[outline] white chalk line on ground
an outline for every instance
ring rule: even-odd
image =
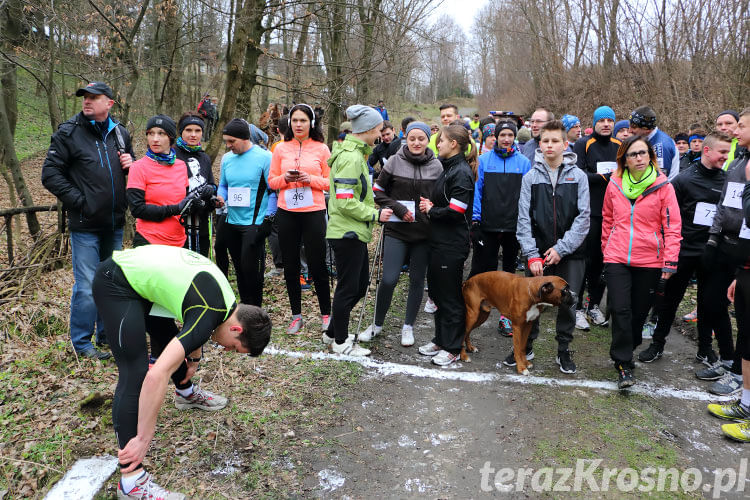
[[[524,385],[541,385],[553,387],[569,387],[613,391],[620,392],[615,382],[571,378],[571,379],[552,378],[529,375],[509,374],[463,371],[452,369],[428,368],[412,365],[381,361],[366,357],[359,357],[326,353],[325,352],[289,351],[271,346],[265,349],[264,353],[271,355],[282,356],[300,359],[308,358],[318,360],[326,360],[354,362],[374,371],[383,376],[402,375],[443,380],[486,383],[490,382],[513,383]],[[658,386],[651,383],[639,382],[625,392],[629,393],[662,398],[672,398],[697,401],[728,401],[735,398],[716,396],[703,391],[678,389],[670,386]]]
[[[44,500],[87,500],[92,498],[116,469],[118,463],[117,458],[110,455],[105,455],[77,460],[61,480],[57,482],[44,498]]]

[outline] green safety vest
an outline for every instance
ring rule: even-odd
[[[197,253],[180,247],[161,245],[144,245],[136,248],[113,252],[112,259],[121,269],[132,288],[143,298],[166,309],[177,319],[182,321],[182,308],[184,299],[195,276],[203,271],[212,275],[220,286],[226,307],[228,316],[236,299],[229,282],[219,268],[208,259]]]

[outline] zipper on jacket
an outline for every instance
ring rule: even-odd
[[[114,182],[112,169],[108,154],[108,149],[106,143],[106,138],[109,133],[107,133],[103,142],[105,156],[107,160],[107,164],[110,176],[112,195],[112,210],[111,214],[112,220],[112,229],[115,230],[115,191]]]
[[[635,202],[631,206],[630,222],[629,235],[629,245],[628,250],[627,265],[631,265],[631,259],[632,247],[634,231],[633,226],[634,214]]]
[[[659,240],[657,234],[657,232],[653,232],[656,242],[657,255],[657,259],[659,258],[660,254],[660,247]]]

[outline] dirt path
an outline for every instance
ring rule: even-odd
[[[746,498],[750,485],[746,459],[743,477],[742,458],[748,456],[747,447],[721,437],[720,422],[706,413],[706,402],[670,396],[672,389],[704,394],[707,386],[692,375],[699,365],[693,362],[695,342],[673,330],[663,360],[649,365],[639,365],[636,374],[643,386],[664,388],[653,396],[583,386],[589,381],[614,382],[614,374],[607,356],[608,329],[595,329],[587,333],[577,332],[574,346],[579,370],[575,375],[561,375],[554,362],[554,338],[545,328],[553,327],[550,313],[543,315],[542,336],[537,342],[534,376],[577,381],[581,387],[559,387],[547,385],[521,385],[504,379],[487,382],[436,379],[399,374],[384,376],[369,373],[345,400],[344,419],[324,436],[328,443],[311,451],[306,459],[304,489],[312,496],[328,498],[491,498],[503,492],[534,498],[542,496],[559,497],[614,498],[643,495],[639,490],[627,494],[630,477],[625,471],[618,491],[617,474],[628,466],[637,471],[640,487],[660,498],[697,497]],[[414,350],[397,344],[398,322],[385,324],[389,333],[373,342],[375,359],[451,373],[513,374],[510,369],[497,365],[510,350],[511,341],[495,333],[496,312],[474,336],[481,350],[471,362],[445,369],[436,368]],[[581,492],[551,492],[564,471],[554,470],[547,485],[545,467],[581,467],[584,472],[601,458],[590,477],[579,474]],[[432,317],[420,313],[416,343],[428,341],[432,326]],[[677,470],[676,492],[669,491],[671,483],[665,472],[662,493],[658,493],[658,468]],[[618,468],[608,483],[604,479],[604,468]],[[575,475],[556,486],[575,488]],[[501,476],[494,486],[496,472],[505,467],[512,476]],[[654,467],[652,487],[646,467]],[[526,478],[519,468],[531,468]],[[715,475],[714,468],[731,469]],[[714,481],[728,490],[720,492]],[[695,485],[697,471],[702,479]]]

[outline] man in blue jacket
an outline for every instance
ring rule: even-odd
[[[516,227],[518,216],[518,205],[523,175],[527,173],[531,167],[531,163],[519,150],[515,142],[517,130],[515,123],[503,121],[495,126],[496,143],[493,149],[480,156],[474,193],[471,236],[473,248],[470,276],[484,272],[498,270],[498,252],[502,247],[502,271],[515,273],[517,254],[520,248],[516,235]],[[512,326],[510,320],[503,316],[502,312],[498,329],[504,335],[512,335]]]
[[[125,192],[127,171],[134,158],[130,137],[126,129],[111,118],[109,112],[114,103],[112,89],[103,82],[92,82],[76,91],[76,96],[83,97],[82,112],[60,125],[52,137],[50,146],[42,168],[42,184],[60,200],[67,211],[71,242],[73,271],[75,280],[71,297],[70,334],[75,351],[80,355],[91,358],[106,359],[112,355],[98,350],[90,341],[96,326],[98,344],[102,345],[106,343],[102,322],[93,299],[91,288],[97,264],[111,256],[113,250],[121,249],[127,204]]]

